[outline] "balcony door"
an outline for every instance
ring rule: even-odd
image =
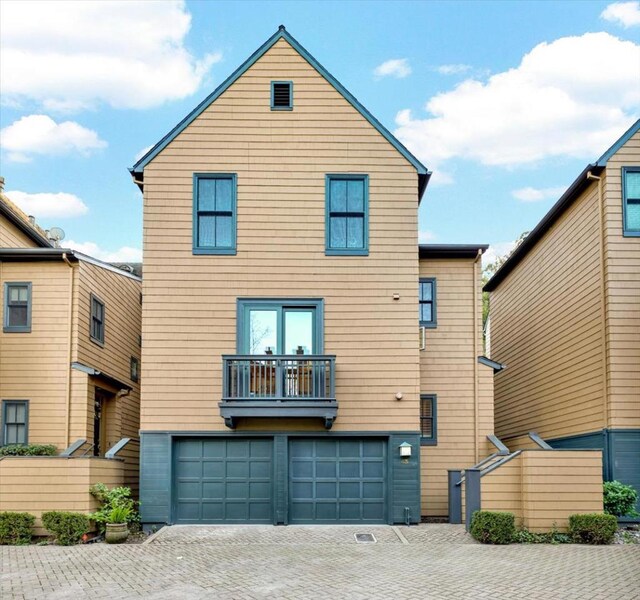
[[[291,304],[286,303],[278,304],[271,302],[248,304],[243,305],[243,322],[240,352],[253,355],[304,355],[317,354],[321,352],[321,337],[318,333],[319,324],[318,305]]]

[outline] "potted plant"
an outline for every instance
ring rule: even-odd
[[[128,521],[131,515],[131,508],[124,506],[114,506],[106,517],[106,523],[105,540],[107,543],[114,544],[125,542],[129,536]]]

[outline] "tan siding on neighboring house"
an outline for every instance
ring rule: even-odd
[[[605,202],[605,240],[606,272],[609,369],[609,428],[640,428],[640,237],[623,237],[622,210],[622,166],[640,166],[640,132],[638,132],[608,161],[606,171]]]
[[[26,248],[39,247],[31,239],[3,216],[0,214],[0,248]]]
[[[491,295],[492,358],[507,364],[507,369],[495,377],[495,402],[496,434],[506,438],[520,436],[535,428],[543,438],[559,437],[601,429],[604,424],[604,392],[601,303],[602,299],[599,248],[600,238],[597,185],[593,183],[532,249]]]
[[[279,41],[145,167],[144,234],[145,270],[144,288],[142,429],[147,430],[226,430],[217,408],[221,395],[221,355],[236,353],[236,298],[241,297],[284,298],[324,298],[324,353],[336,354],[338,417],[333,430],[418,430],[418,348],[415,339],[417,294],[417,172],[371,125],[284,40]],[[237,256],[193,256],[192,251],[192,177],[194,172],[237,172]],[[369,257],[325,256],[325,174],[338,172],[369,174]],[[270,80],[294,80],[294,111],[270,111]],[[270,428],[274,424],[259,420],[240,423],[240,428]],[[278,428],[299,428],[297,422],[279,423]],[[401,403],[394,399],[398,391],[405,395]],[[319,420],[309,427],[323,429]]]
[[[437,394],[437,416],[438,442],[436,446],[421,446],[422,494],[422,514],[430,516],[447,516],[447,469],[470,467],[489,453],[485,436],[493,432],[493,370],[477,363],[477,357],[482,354],[481,284],[479,264],[472,259],[421,259],[419,267],[421,277],[435,277],[437,298],[437,328],[426,330],[426,350],[420,353],[420,392]],[[477,391],[473,382],[477,376]],[[476,390],[479,404],[476,408]],[[474,349],[474,326],[476,332]]]
[[[29,424],[28,433],[29,443],[53,443],[61,449],[65,448],[66,399],[68,364],[68,339],[71,270],[65,263],[37,262],[0,262],[0,306],[4,306],[4,283],[9,282],[32,282],[32,316],[30,333],[5,333],[0,329],[0,400],[23,399],[29,400]]]

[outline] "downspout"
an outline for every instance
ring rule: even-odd
[[[604,215],[604,206],[602,188],[602,178],[588,171],[586,176],[588,180],[593,180],[597,181],[598,191],[598,211],[599,233],[599,257],[601,277],[600,280],[600,310],[602,327],[601,328],[601,352],[603,376],[603,426],[605,430],[609,427],[610,387],[607,364],[608,350],[608,324],[606,304],[605,257],[604,252],[605,238]]]
[[[67,253],[63,253],[62,258],[66,264],[70,267],[69,290],[68,317],[68,337],[67,360],[66,366],[67,370],[66,389],[66,404],[65,427],[65,447],[70,446],[70,433],[71,389],[71,372],[72,354],[73,320],[74,291],[75,283],[75,268],[68,258]]]
[[[474,377],[474,450],[475,462],[477,463],[479,459],[479,443],[478,439],[479,433],[479,426],[478,422],[479,414],[479,395],[478,372],[478,363],[477,359],[478,353],[478,282],[477,265],[482,256],[482,250],[478,249],[478,252],[473,264],[473,353]]]

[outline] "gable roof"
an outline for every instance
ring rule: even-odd
[[[281,39],[285,40],[329,83],[412,165],[416,168],[419,176],[419,197],[421,198],[432,173],[334,77],[287,31],[284,26],[280,25],[279,29],[219,86],[144,155],[129,169],[136,183],[142,188],[144,167],[160,153],[168,144],[203,112],[236,81],[275,44]]]
[[[3,216],[30,239],[39,247],[46,248],[52,247],[52,243],[48,240],[46,232],[37,225],[31,223],[28,216],[11,201],[5,194],[0,191],[0,215]]]
[[[638,119],[616,142],[593,163],[587,165],[559,199],[517,248],[513,252],[482,289],[488,292],[494,291],[499,285],[514,269],[544,235],[580,196],[583,191],[594,181],[589,178],[589,174],[598,175],[604,170],[609,159],[635,134],[640,130],[640,119]]]

